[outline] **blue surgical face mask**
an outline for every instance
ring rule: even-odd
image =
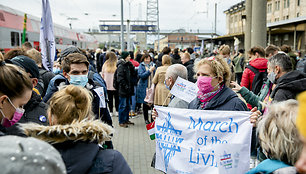
[[[56,67],[53,67],[53,73],[55,74],[59,74],[60,72],[60,68]]]
[[[270,72],[267,76],[267,77],[274,85],[276,82],[276,78],[277,74],[272,71],[273,72]]]
[[[164,83],[167,89],[170,90],[172,90],[169,88],[171,87],[166,84],[166,80],[165,79]]]
[[[70,76],[70,80],[69,83],[73,85],[80,86],[84,87],[87,83],[88,81],[88,75],[68,75]]]

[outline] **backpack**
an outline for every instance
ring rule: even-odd
[[[255,73],[255,76],[252,82],[252,92],[257,95],[260,91],[262,87],[262,86],[267,79],[267,70],[263,71],[265,72],[260,72],[259,70],[254,67],[250,65],[247,65],[247,68],[251,70],[251,71]]]
[[[306,62],[306,58],[303,58],[299,60],[296,66],[296,70],[300,70],[298,71],[303,72],[306,71],[304,69]]]

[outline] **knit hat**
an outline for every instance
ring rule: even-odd
[[[2,136],[0,139],[0,161],[1,161],[0,165],[1,173],[4,174],[16,173],[21,174],[42,174],[40,173],[49,174],[62,174],[66,173],[65,165],[58,151],[49,144],[43,141],[33,138],[26,138],[15,136]]]
[[[126,59],[129,55],[129,53],[125,51],[124,50],[121,54],[121,58]]]
[[[306,125],[305,127],[306,123],[306,91],[302,93],[297,97],[299,104],[298,115],[296,123],[298,129],[301,135],[306,138]]]
[[[20,56],[17,56],[10,60],[12,63],[24,69],[26,72],[31,74],[31,78],[39,78],[39,71],[38,67],[35,62],[35,61],[28,57],[23,55],[18,55]]]

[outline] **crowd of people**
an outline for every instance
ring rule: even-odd
[[[125,51],[107,50],[107,48],[92,50],[83,50],[74,46],[69,47],[57,54],[53,66],[53,71],[46,70],[42,65],[41,53],[33,48],[27,41],[22,47],[13,49],[0,56],[0,116],[1,120],[0,131],[0,143],[5,152],[0,152],[7,162],[17,162],[21,167],[30,165],[34,168],[27,168],[22,172],[42,173],[133,173],[121,153],[113,149],[112,135],[114,131],[113,124],[117,124],[123,128],[128,128],[136,124],[130,119],[143,114],[144,125],[152,122],[159,116],[153,106],[160,106],[176,108],[207,110],[246,111],[251,111],[250,121],[253,125],[251,153],[253,164],[249,173],[301,173],[306,172],[306,136],[305,132],[306,114],[305,110],[306,100],[306,64],[301,54],[295,54],[287,44],[280,47],[270,45],[265,48],[256,46],[246,51],[242,49],[232,51],[229,45],[222,45],[216,52],[209,54],[196,53],[191,47],[183,50],[166,47],[158,54],[154,49],[139,51]],[[189,103],[170,93],[178,77],[197,84],[199,90],[195,99]],[[18,167],[0,164],[5,173],[22,173]],[[43,148],[49,149],[48,153],[40,152],[32,153],[30,149]],[[118,123],[113,123],[114,116],[118,116]],[[49,162],[41,163],[40,158],[44,158]]]

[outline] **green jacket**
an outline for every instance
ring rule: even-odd
[[[262,111],[264,108],[264,106],[262,106],[262,102],[268,94],[269,92],[270,87],[272,84],[268,79],[263,85],[263,86],[258,95],[254,94],[253,92],[248,90],[247,88],[243,87],[237,92],[241,94],[241,95],[246,101],[246,102],[250,104],[254,107],[257,107],[259,111],[263,112]]]
[[[242,73],[244,69],[245,68],[241,66],[241,61],[244,61],[244,56],[243,55],[239,55],[234,58],[233,59],[234,69],[235,73]]]

